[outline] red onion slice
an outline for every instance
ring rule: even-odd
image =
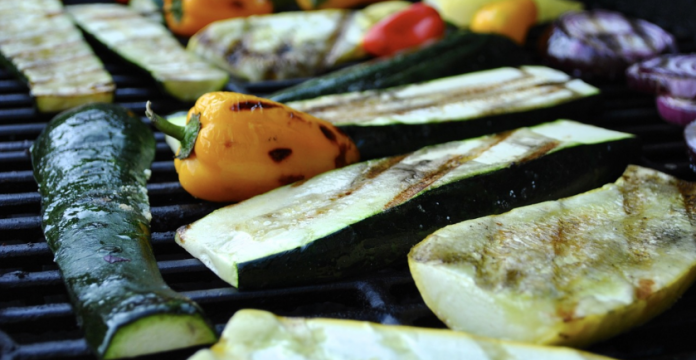
[[[676,48],[674,37],[656,25],[643,20],[628,18],[619,13],[603,10],[588,11],[569,13],[559,18],[552,27],[545,45],[545,51],[550,62],[554,65],[578,75],[598,75],[612,78],[621,75],[630,64],[653,57],[665,52],[675,52]]]
[[[696,101],[689,99],[679,98],[666,95],[659,95],[656,100],[658,110],[661,116],[665,121],[683,126],[688,124],[696,120]]]
[[[664,92],[675,97],[691,99],[696,99],[696,54],[668,54],[639,63],[632,65],[626,72],[627,80],[630,87],[642,91],[654,93],[660,93]]]

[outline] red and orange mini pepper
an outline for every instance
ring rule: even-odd
[[[188,113],[186,129],[173,124],[153,113],[149,107],[146,113],[158,129],[181,141],[181,147],[175,160],[175,165],[181,184],[185,190],[195,197],[207,200],[225,202],[243,200],[293,182],[308,179],[320,173],[359,161],[358,150],[350,138],[330,123],[273,101],[249,95],[229,92],[214,92],[202,95]]]
[[[369,30],[363,39],[363,48],[369,53],[376,56],[389,56],[403,50],[423,44],[427,42],[441,38],[444,34],[445,30],[445,24],[437,11],[433,8],[422,3],[416,3],[405,9],[382,20]]]
[[[191,36],[212,22],[225,19],[255,15],[272,13],[273,9],[273,4],[271,0],[164,0],[164,12],[167,25],[173,33],[184,36]]]

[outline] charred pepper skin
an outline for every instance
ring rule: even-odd
[[[109,358],[119,350],[112,347],[112,341],[125,326],[150,316],[190,316],[195,324],[202,325],[210,342],[214,341],[215,334],[203,319],[201,309],[192,301],[170,289],[163,280],[150,245],[150,218],[149,203],[145,186],[149,169],[155,155],[155,141],[151,131],[138,117],[117,105],[107,104],[93,104],[76,108],[58,115],[50,122],[32,146],[31,154],[34,173],[42,200],[42,222],[46,240],[61,271],[74,308],[89,345],[100,358]]]
[[[213,92],[201,96],[188,114],[189,124],[194,118],[201,123],[191,154],[184,158],[177,157],[174,161],[182,187],[193,196],[210,201],[226,202],[241,201],[284,185],[310,178],[318,174],[357,162],[360,157],[356,146],[347,135],[330,123],[273,101],[255,96],[229,92]],[[149,112],[148,116],[159,126],[156,114]]]

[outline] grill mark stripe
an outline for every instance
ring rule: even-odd
[[[490,85],[457,89],[450,89],[434,92],[428,95],[417,95],[418,98],[426,98],[431,101],[418,106],[412,106],[404,109],[416,110],[420,108],[434,106],[438,104],[445,104],[459,101],[466,99],[484,98],[489,96],[493,93],[499,93],[501,86],[524,81],[534,77],[533,75],[520,71],[521,77],[509,81],[504,84],[496,83]],[[354,109],[369,108],[365,103],[374,99],[374,95],[379,91],[368,91],[364,95],[339,102],[301,109],[306,112],[317,113],[338,109],[349,106]],[[397,98],[396,95],[400,89],[390,91],[381,91],[382,96],[388,98],[390,102],[412,103],[413,96]],[[379,112],[365,112],[368,114],[377,114],[387,112],[393,112],[393,110],[385,111]],[[532,86],[526,86],[522,89],[531,87]]]
[[[546,154],[560,145],[560,142],[556,140],[551,141],[547,142],[542,145],[538,147],[532,152],[514,163],[519,164],[525,163],[539,158]]]
[[[421,180],[402,191],[384,206],[384,210],[400,205],[404,203],[428,187],[451,171],[463,164],[476,158],[492,147],[508,138],[513,132],[505,132],[500,134],[493,136],[490,141],[477,148],[471,150],[468,154],[458,155],[451,157],[434,171],[422,175]]]
[[[503,96],[511,93],[538,89],[542,90],[536,96],[549,95],[561,91],[570,91],[573,95],[568,100],[575,99],[581,96],[578,92],[566,87],[565,83],[546,82],[510,89],[502,89],[496,88],[486,92],[473,94],[469,91],[454,92],[445,94],[444,92],[436,94],[438,98],[416,105],[407,106],[397,109],[370,110],[370,104],[365,104],[365,99],[358,101],[352,101],[312,108],[302,108],[301,110],[335,124],[368,122],[377,117],[401,114],[433,107],[439,107],[464,102],[469,102]],[[514,107],[527,99],[510,100],[502,107],[498,106],[487,111],[483,111],[475,117],[483,117],[504,112],[504,110]],[[347,113],[341,110],[339,115],[331,114],[325,114],[325,112],[337,111],[353,103],[352,109],[367,109],[367,111],[350,111]],[[412,103],[413,98],[408,97],[391,101],[405,104]],[[508,85],[514,81],[520,81],[524,79],[516,79],[504,85]]]

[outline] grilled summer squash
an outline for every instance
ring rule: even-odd
[[[12,69],[28,84],[37,108],[41,112],[56,112],[68,109],[82,104],[94,102],[112,102],[115,86],[110,75],[85,41],[80,32],[63,12],[62,2],[56,0],[25,0],[21,1],[0,1],[0,62]]]
[[[468,219],[506,211],[511,208],[579,193],[616,179],[638,150],[636,137],[570,121],[558,121],[501,134],[428,147],[408,155],[363,162],[325,173],[303,182],[295,183],[218,210],[190,225],[178,229],[175,240],[228,283],[241,288],[253,288],[313,283],[369,272],[397,262],[404,262],[411,247],[439,228]]]
[[[107,104],[91,104],[62,113],[52,119],[31,148],[32,163],[42,200],[42,222],[46,240],[60,269],[87,342],[98,356],[106,359],[128,357],[215,342],[214,332],[203,318],[201,309],[192,301],[170,289],[162,278],[150,245],[149,221],[151,217],[145,185],[155,153],[155,142],[151,131],[138,117],[115,105]]]
[[[467,221],[441,229],[416,246],[409,255],[410,269],[425,302],[450,328],[485,336],[544,344],[583,346],[615,335],[652,318],[670,306],[696,278],[696,213],[695,208],[696,186],[650,169],[630,166],[617,182],[577,196],[516,209],[507,213]]]
[[[564,112],[579,115],[586,112],[600,90],[578,79],[571,79],[567,74],[547,67],[537,66],[526,66],[518,68],[500,68],[450,77],[423,83],[387,89],[324,96],[314,99],[287,103],[291,107],[330,122],[348,134],[356,144],[364,160],[410,152],[425,146],[480,136],[557,119]]]
[[[194,101],[202,94],[222,89],[228,81],[228,76],[225,72],[213,67],[206,62],[187,52],[179,42],[162,24],[142,16],[129,7],[117,4],[86,4],[65,7],[68,12],[79,26],[87,33],[116,54],[139,67],[151,75],[165,92],[182,101]]]
[[[262,360],[307,359],[360,360],[369,359],[392,360],[412,359],[427,360],[457,359],[476,360],[611,360],[605,357],[566,348],[538,346],[527,344],[495,340],[443,329],[431,329],[406,326],[384,325],[363,321],[328,319],[313,319],[280,317],[266,311],[254,310],[239,310],[227,324],[220,342],[211,348],[198,351],[188,360],[217,360],[250,359]]]

